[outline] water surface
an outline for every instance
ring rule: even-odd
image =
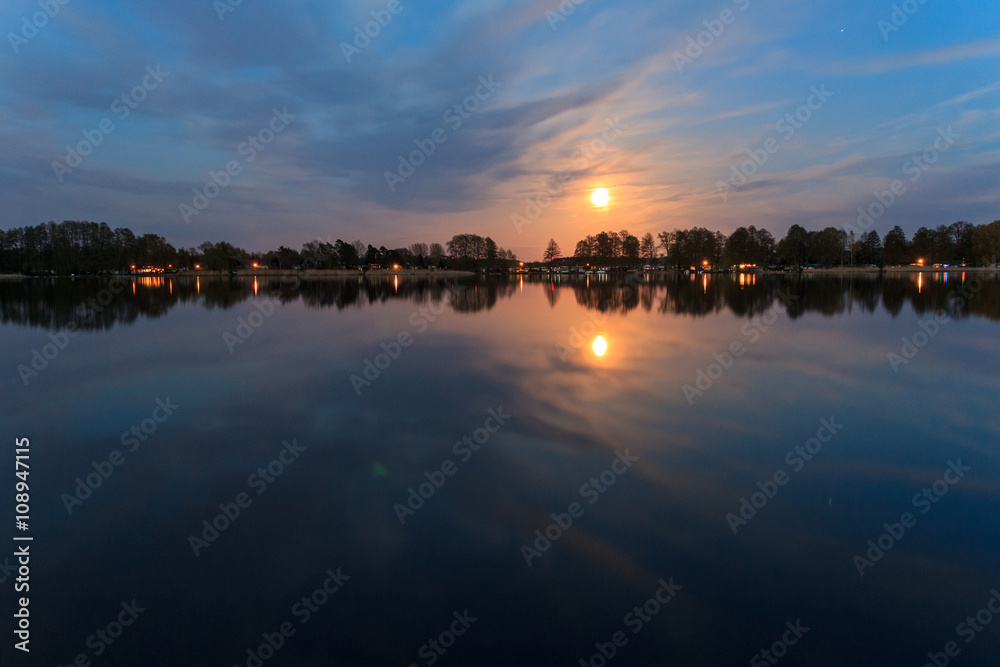
[[[490,281],[211,279],[40,279],[0,283],[4,438],[30,437],[32,453],[32,664],[70,664],[79,653],[103,665],[254,665],[249,650],[278,665],[603,665],[644,665],[746,664],[767,649],[801,665],[922,664],[952,641],[960,651],[953,664],[994,665],[1000,657],[1000,621],[973,632],[965,619],[984,609],[1000,583],[998,419],[1000,287],[994,274],[929,273],[904,277],[618,276]],[[110,645],[97,636],[133,600],[142,611]],[[119,463],[97,489],[76,493],[77,479],[94,481],[116,450]],[[608,345],[602,357],[593,352],[597,335]],[[6,493],[0,505],[9,518],[14,506]]]

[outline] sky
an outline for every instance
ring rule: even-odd
[[[524,259],[539,259],[550,237],[569,255],[580,238],[606,230],[626,229],[636,236],[698,225],[728,233],[740,226],[762,226],[780,239],[792,224],[885,232],[898,224],[907,232],[963,220],[979,225],[1000,218],[1000,3],[993,1],[881,0],[622,0],[328,1],[176,0],[166,3],[65,0],[9,0],[0,5],[0,229],[64,220],[90,220],[163,236],[178,248],[225,240],[252,251],[340,238],[391,247],[446,241],[459,232],[489,236]],[[600,208],[590,198],[595,188],[607,188],[611,201]]]

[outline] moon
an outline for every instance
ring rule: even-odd
[[[591,200],[594,205],[602,208],[608,205],[610,198],[607,188],[596,188],[591,196]]]
[[[596,356],[601,357],[605,355],[608,347],[606,339],[602,336],[597,336],[594,340],[592,344],[592,348]]]

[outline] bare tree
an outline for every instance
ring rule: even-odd
[[[547,263],[551,263],[556,259],[561,256],[561,251],[556,241],[550,238],[543,256],[543,261]]]

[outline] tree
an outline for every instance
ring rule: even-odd
[[[957,263],[966,263],[966,261],[972,261],[974,256],[973,249],[973,238],[975,227],[968,222],[960,221],[952,224],[949,228],[949,231],[954,250],[952,259]]]
[[[901,227],[897,225],[886,234],[883,244],[883,250],[882,254],[885,265],[892,266],[907,264],[908,262],[909,245],[906,237]]]
[[[485,251],[487,263],[488,266],[492,267],[498,256],[498,247],[494,240],[490,237],[485,237]]]
[[[613,231],[608,233],[610,241],[611,252],[610,257],[619,263],[623,255],[623,234]],[[628,232],[624,230],[624,235],[628,235]]]
[[[848,235],[842,230],[831,226],[824,228],[821,232],[809,232],[808,251],[811,258],[817,263],[825,267],[830,267],[842,263],[845,243]]]
[[[595,243],[594,252],[595,260],[601,263],[609,263],[613,255],[613,246],[611,237],[608,233],[601,231],[595,238]]]
[[[655,258],[656,248],[652,234],[648,232],[642,237],[640,244],[640,254],[643,259],[650,261]]]
[[[861,249],[860,256],[856,260],[858,264],[873,264],[878,266],[882,266],[883,258],[883,248],[881,238],[876,230],[872,230],[862,235],[859,244]]]
[[[439,243],[431,243],[429,247],[429,254],[432,264],[436,266],[440,263],[441,259],[444,255],[444,247]]]
[[[279,246],[279,247],[275,254],[279,269],[291,269],[296,267],[300,261],[300,256],[298,252],[284,246]]]
[[[232,270],[242,265],[246,252],[224,241],[216,243],[206,241],[200,245],[198,249],[201,253],[204,267],[211,270]],[[144,237],[152,235],[144,235]]]
[[[977,257],[979,262],[985,265],[993,265],[1000,261],[1000,219],[991,223],[979,225],[974,229],[973,236],[973,255]]]
[[[137,266],[145,265],[165,267],[177,263],[177,250],[161,236],[154,234],[145,234],[136,239],[136,255],[135,262]]]
[[[360,260],[355,245],[347,243],[338,238],[334,245],[334,253],[336,254],[339,268],[348,269],[356,268],[360,264]]]
[[[780,259],[796,268],[800,268],[805,261],[808,242],[808,233],[804,228],[797,224],[793,224],[788,230],[785,237],[777,244],[777,251]]]
[[[935,228],[934,233],[935,237],[934,252],[934,261],[940,263],[952,263],[954,258],[955,248],[951,231],[951,227],[942,224]]]
[[[416,242],[418,243],[412,243],[409,248],[410,251],[414,257],[426,257],[428,254],[428,245],[425,243]]]
[[[936,256],[936,251],[938,240],[938,234],[933,230],[931,230],[926,227],[920,227],[914,234],[911,241],[911,246],[913,257],[916,261],[923,260],[925,264],[932,264],[937,261]]]
[[[448,253],[453,257],[460,259],[479,259],[485,257],[485,239],[479,235],[471,234],[459,234],[454,236],[447,242]]]
[[[633,265],[637,264],[640,256],[640,242],[638,238],[633,235],[623,232],[625,235],[622,242],[622,254],[628,264]]]
[[[543,256],[543,261],[550,264],[556,259],[561,256],[561,251],[558,245],[554,239],[550,238]]]

